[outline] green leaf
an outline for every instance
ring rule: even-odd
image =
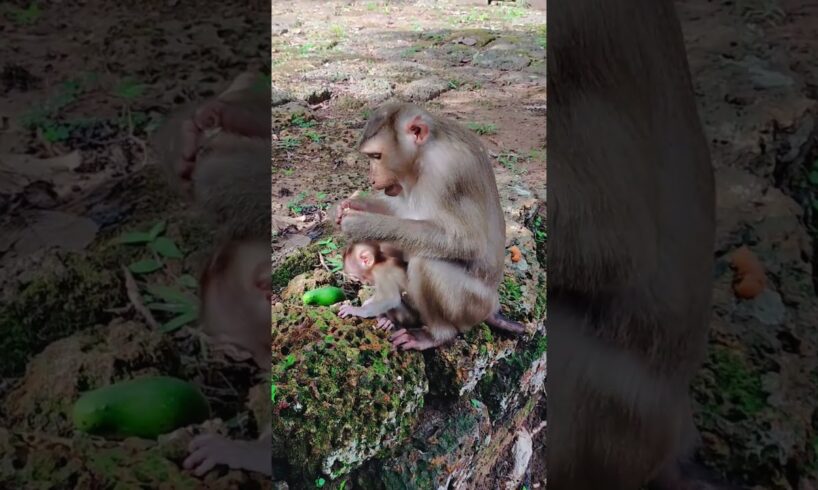
[[[194,312],[195,310],[190,304],[170,303],[150,303],[146,305],[148,309],[155,311],[162,311],[174,313],[185,313]]]
[[[166,237],[159,237],[150,244],[151,248],[165,258],[176,259],[182,259],[184,256],[173,241]]]
[[[131,272],[135,274],[145,274],[153,272],[158,270],[162,268],[162,264],[154,259],[146,259],[130,264],[128,267]]]
[[[149,233],[141,232],[128,232],[122,234],[116,241],[117,243],[124,244],[143,244],[151,242],[153,239]]]
[[[481,403],[480,401],[475,399],[471,399],[471,403],[474,408],[478,408],[479,409],[481,405]]]
[[[813,170],[815,171],[810,172],[809,177],[808,177],[811,184],[818,185],[818,170]]]
[[[152,295],[161,299],[167,303],[189,305],[195,305],[194,301],[187,295],[181,291],[173,287],[169,286],[156,284],[157,285],[148,285],[146,289]]]
[[[166,227],[166,221],[159,221],[152,227],[148,233],[152,239],[150,240],[155,240],[159,235],[163,233]]]
[[[283,364],[284,369],[286,369],[294,365],[296,361],[296,358],[294,354],[289,354],[285,359],[284,363]]]
[[[326,482],[324,478],[318,478],[317,480],[316,478],[315,484],[317,488],[322,488],[325,484]]]
[[[179,277],[178,282],[181,286],[186,287],[192,289],[197,289],[199,286],[197,279],[191,275],[186,274]]]
[[[345,490],[347,482],[348,481],[344,480],[339,487],[339,490]]]
[[[277,388],[275,384],[271,383],[271,401],[274,402],[275,402],[276,394],[277,392]]]
[[[125,80],[115,88],[115,93],[119,96],[128,99],[133,99],[139,97],[143,93],[145,86],[141,84],[139,84],[132,80]]]
[[[174,331],[180,328],[185,325],[194,321],[198,318],[198,312],[191,312],[185,313],[174,318],[161,326],[160,331],[166,333]]]

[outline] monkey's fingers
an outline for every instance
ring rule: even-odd
[[[193,452],[200,448],[205,446],[215,439],[219,437],[217,434],[209,433],[205,433],[199,435],[192,439],[188,446],[188,451]]]
[[[183,463],[184,468],[193,472],[197,476],[202,476],[204,475],[216,466],[217,462],[212,456],[207,447],[203,447],[190,454]]]
[[[382,329],[386,331],[386,330],[390,330],[394,328],[394,325],[390,319],[386,317],[379,317],[377,321],[377,326]]]
[[[400,329],[391,336],[390,340],[392,344],[395,349],[407,350],[415,348],[417,343],[413,335],[408,330],[404,329]]]

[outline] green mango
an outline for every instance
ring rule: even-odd
[[[312,305],[329,306],[344,300],[345,296],[343,290],[340,288],[332,286],[328,286],[305,292],[304,294],[302,300],[305,305]]]
[[[72,418],[77,429],[87,433],[115,438],[136,437],[152,439],[181,427],[207,420],[210,415],[210,408],[207,401],[196,386],[180,379],[166,376],[151,376],[120,382],[85,393],[75,402],[72,413]]]

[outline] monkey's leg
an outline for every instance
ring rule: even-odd
[[[401,329],[392,336],[393,345],[404,350],[411,349],[422,350],[443,345],[453,340],[461,331],[465,331],[485,320],[490,314],[497,304],[496,290],[491,289],[484,283],[468,274],[463,267],[447,261],[442,261],[420,257],[412,257],[407,267],[408,286],[407,291],[411,302],[417,310],[421,320],[426,326],[420,329]]]
[[[415,329],[403,329],[399,330],[392,335],[390,339],[394,347],[403,350],[424,350],[444,345],[452,341],[458,335],[458,329],[450,325],[438,325],[434,327],[427,327]]]

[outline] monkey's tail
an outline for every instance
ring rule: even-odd
[[[498,311],[489,316],[485,321],[489,326],[497,329],[506,331],[517,334],[525,333],[525,327],[520,323],[507,319]]]

